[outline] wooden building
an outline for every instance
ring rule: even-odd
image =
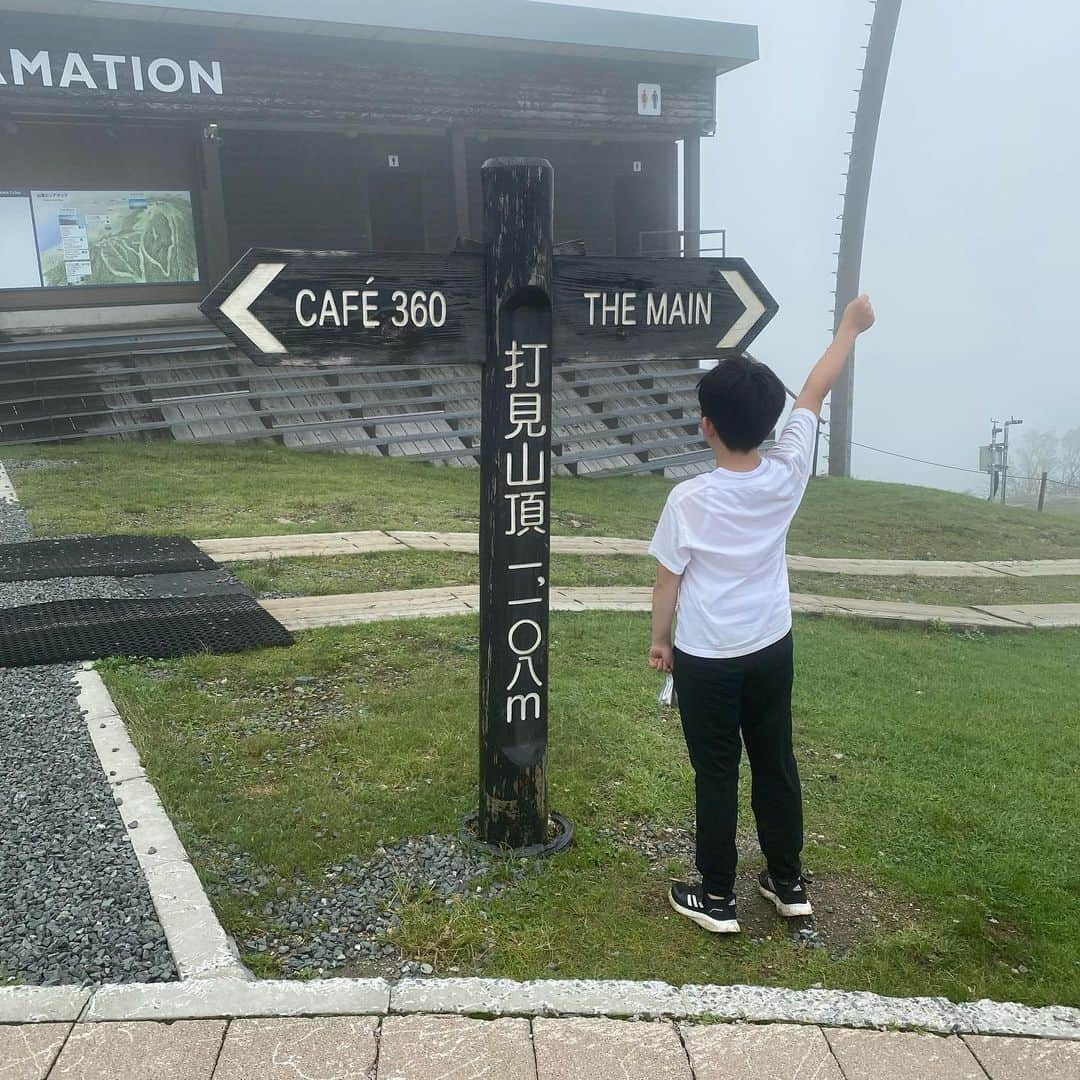
[[[393,4],[352,0],[0,0],[0,443],[122,433],[235,438],[293,433],[298,444],[439,456],[420,442],[370,442],[360,414],[373,401],[412,413],[468,413],[453,406],[451,373],[355,370],[317,379],[260,372],[230,350],[198,315],[196,304],[248,246],[445,251],[479,230],[480,166],[489,156],[546,156],[556,168],[556,242],[579,242],[591,255],[679,251],[680,182],[687,254],[697,254],[700,234],[699,142],[716,131],[716,76],[757,59],[755,27],[511,0],[400,0]],[[446,441],[446,460],[471,446],[467,438]]]

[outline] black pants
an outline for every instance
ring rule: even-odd
[[[791,632],[783,640],[755,653],[731,659],[703,659],[675,650],[674,679],[684,732],[695,776],[697,832],[697,865],[708,893],[728,896],[734,889],[737,860],[736,838],[738,774],[741,751],[740,732],[746,747],[752,778],[752,804],[760,844],[773,878],[789,883],[800,876],[803,823],[801,789],[792,747],[791,695],[793,680],[793,645]]]

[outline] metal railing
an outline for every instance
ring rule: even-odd
[[[700,255],[726,256],[726,229],[711,229],[694,231],[680,230],[653,230],[639,232],[639,254],[643,256],[680,256],[685,255],[688,237],[697,237]],[[706,240],[706,238],[718,238],[714,240]]]

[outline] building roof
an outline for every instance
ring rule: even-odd
[[[192,25],[244,27],[298,34],[349,36],[360,38],[478,47],[596,57],[657,60],[712,68],[718,75],[758,59],[757,28],[750,25],[607,10],[527,0],[403,0],[261,0],[0,0],[0,10],[141,20]]]

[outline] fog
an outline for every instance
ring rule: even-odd
[[[1014,440],[1035,429],[1080,428],[1080,366],[1074,326],[1078,307],[1077,265],[1080,248],[1080,88],[1080,6],[1072,0],[1034,0],[1022,6],[1000,0],[903,0],[874,166],[862,276],[878,312],[878,326],[859,343],[853,438],[861,443],[955,466],[977,469],[979,445],[989,442],[991,417],[1023,417]],[[703,140],[702,228],[727,228],[729,253],[747,258],[780,302],[780,313],[753,347],[793,387],[828,340],[843,176],[872,5],[866,0],[641,0],[611,1],[597,6],[757,24],[762,59],[719,78],[717,138]],[[856,476],[984,492],[985,478],[895,459],[855,447]]]

